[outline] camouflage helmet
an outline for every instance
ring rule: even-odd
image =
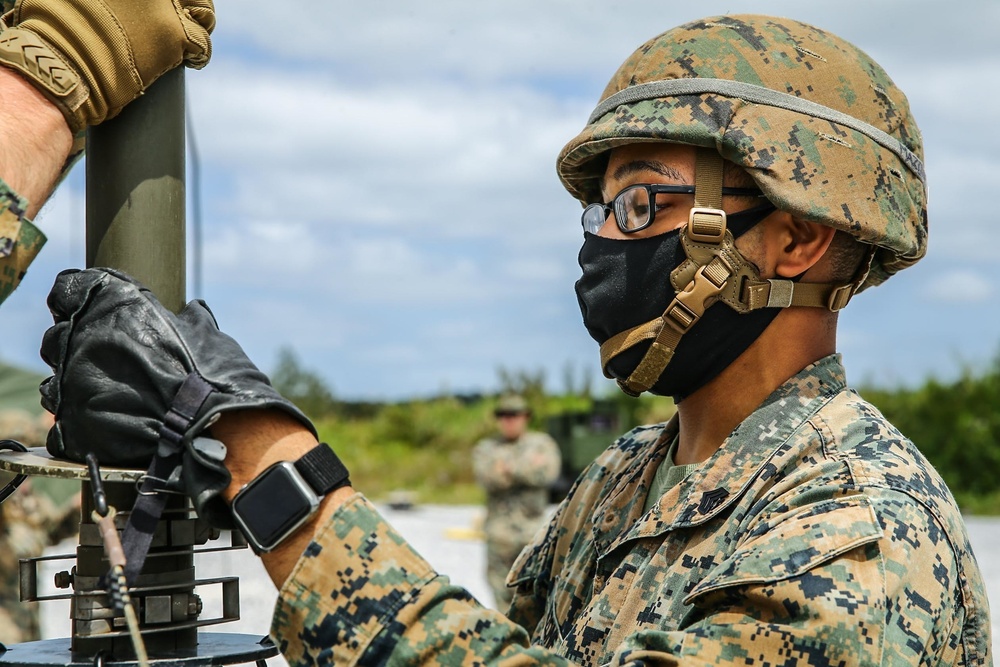
[[[495,410],[495,414],[527,414],[531,412],[530,407],[525,398],[517,394],[505,394],[499,398]]]
[[[871,271],[861,288],[876,285],[925,256],[927,237],[927,198],[920,131],[910,114],[907,99],[877,63],[853,45],[823,30],[790,19],[751,15],[705,18],[674,28],[646,42],[616,71],[584,129],[566,145],[558,157],[557,170],[565,188],[584,204],[601,201],[600,184],[610,148],[638,142],[661,141],[713,148],[726,159],[744,168],[774,205],[800,218],[838,228],[877,248]]]

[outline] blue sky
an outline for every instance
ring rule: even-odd
[[[573,290],[580,242],[579,207],[560,187],[553,168],[558,150],[581,128],[609,77],[633,49],[651,36],[685,21],[714,14],[752,12],[791,16],[840,34],[873,55],[907,94],[924,136],[930,188],[930,251],[921,263],[855,300],[841,316],[839,345],[853,383],[916,383],[931,374],[946,379],[991,361],[1000,350],[1000,264],[993,233],[1000,185],[1000,133],[996,132],[1000,51],[993,32],[1000,21],[1000,3],[968,0],[956,12],[939,2],[903,1],[653,3],[513,0],[497,3],[385,1],[266,4],[257,0],[217,0],[218,22],[211,65],[187,76],[189,105],[202,159],[205,255],[203,293],[225,330],[237,338],[261,368],[272,370],[279,348],[289,346],[343,398],[394,399],[453,391],[495,391],[498,367],[547,371],[550,389],[560,390],[566,367],[591,373],[601,390],[597,347],[583,329]],[[58,270],[84,264],[83,168],[80,164],[37,220],[51,239],[20,288],[0,309],[4,330],[0,359],[45,371],[36,349],[49,318],[43,301]]]

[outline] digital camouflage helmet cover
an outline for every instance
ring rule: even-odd
[[[557,171],[568,192],[585,204],[601,201],[600,182],[610,148],[645,141],[664,141],[710,148],[746,170],[772,203],[799,218],[846,231],[863,242],[877,246],[871,269],[859,288],[876,285],[925,256],[927,237],[927,201],[921,136],[904,95],[879,65],[857,47],[823,30],[791,19],[752,15],[734,15],[702,19],[674,28],[646,42],[627,59],[610,81],[586,126],[558,155]]]

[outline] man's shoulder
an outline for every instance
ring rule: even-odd
[[[806,419],[790,437],[784,449],[789,455],[784,457],[786,464],[798,467],[808,460],[821,467],[838,467],[846,464],[857,485],[861,487],[889,489],[912,495],[921,502],[942,503],[950,507],[956,505],[944,481],[916,445],[874,406],[853,390],[844,389],[831,397]]]
[[[906,486],[913,482],[912,472],[924,471],[940,479],[933,467],[911,440],[904,434],[872,404],[852,390],[845,390],[834,397],[817,411],[808,421],[809,426],[819,437],[825,455],[831,459],[848,461],[853,469],[862,474],[865,482],[870,483],[878,482],[891,486]]]
[[[961,562],[969,548],[967,532],[958,504],[943,478],[912,441],[902,433],[873,405],[849,389],[836,395],[809,419],[805,428],[793,438],[789,452],[798,451],[800,455],[786,459],[790,464],[796,458],[800,467],[804,460],[822,461],[816,469],[806,474],[809,479],[804,485],[812,487],[823,486],[823,479],[836,480],[840,488],[834,495],[861,493],[866,497],[877,515],[923,514],[939,529]],[[839,469],[845,471],[839,477],[834,471]]]

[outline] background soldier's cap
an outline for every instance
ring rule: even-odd
[[[530,412],[530,408],[527,402],[522,396],[514,394],[509,394],[501,397],[498,401],[495,410],[495,414],[525,414]]]
[[[565,188],[584,204],[603,201],[600,184],[610,148],[633,143],[662,141],[714,148],[725,158],[744,168],[774,205],[800,218],[835,227],[879,248],[864,287],[877,284],[925,256],[927,237],[926,193],[921,135],[909,111],[908,101],[881,67],[855,46],[823,30],[790,19],[751,15],[713,17],[688,23],[653,38],[636,50],[616,72],[583,130],[565,146],[558,158],[557,169]]]

